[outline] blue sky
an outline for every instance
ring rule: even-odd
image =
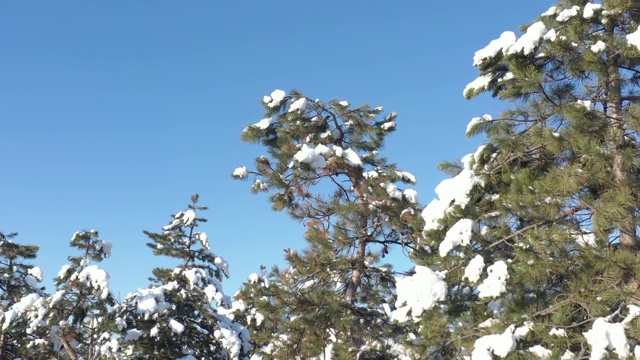
[[[36,264],[43,268],[46,278],[51,280],[72,252],[67,243],[74,231],[94,228],[114,244],[113,256],[101,265],[110,272],[112,289],[123,298],[127,292],[147,286],[152,267],[177,265],[154,257],[146,246],[142,229],[158,231],[170,220],[169,215],[185,208],[192,193],[200,193],[209,222],[200,229],[208,233],[213,251],[229,261],[232,278],[224,283],[227,294],[233,294],[243,280],[262,265],[282,264],[283,248],[304,246],[301,227],[282,213],[272,213],[265,195],[250,195],[248,182],[231,181],[230,172],[264,152],[260,147],[239,142],[241,128],[264,117],[258,101],[275,89],[298,89],[311,98],[340,98],[356,105],[366,102],[398,113],[398,129],[386,143],[387,158],[418,177],[417,190],[424,205],[434,197],[433,188],[445,177],[435,169],[439,161],[456,159],[475,149],[482,139],[466,139],[463,134],[470,118],[487,113],[495,115],[508,105],[485,96],[465,102],[461,89],[477,75],[472,65],[472,54],[505,31],[518,29],[554,4],[550,1],[498,0],[432,1],[252,1],[4,1],[0,2],[0,164],[3,174],[0,191],[0,232],[19,232],[18,242],[42,247]]]

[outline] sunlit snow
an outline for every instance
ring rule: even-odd
[[[392,314],[392,318],[400,322],[405,322],[409,320],[409,311],[414,321],[419,321],[423,311],[431,309],[440,301],[444,300],[447,292],[447,286],[444,280],[444,273],[436,272],[425,266],[415,266],[415,274],[396,279],[397,296],[396,305],[396,309]]]

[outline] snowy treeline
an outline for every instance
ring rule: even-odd
[[[286,252],[287,267],[261,270],[249,277],[233,299],[222,292],[221,280],[229,274],[229,264],[211,250],[205,233],[198,231],[202,209],[195,195],[187,209],[176,213],[160,233],[146,232],[153,254],[175,258],[178,264],[174,269],[154,269],[153,285],[128,295],[121,303],[115,301],[108,288],[109,276],[97,264],[111,253],[111,245],[94,230],[75,233],[70,245],[79,251],[59,272],[54,292],[39,287],[43,271],[29,263],[36,257],[37,247],[16,244],[9,233],[0,237],[1,305],[0,358],[135,359],[519,359],[568,359],[640,358],[640,242],[637,231],[640,208],[640,95],[640,6],[632,0],[602,1],[564,0],[524,27],[524,33],[505,32],[476,53],[472,60],[480,75],[462,91],[467,99],[486,93],[505,101],[505,112],[479,116],[470,120],[466,136],[482,135],[486,143],[457,162],[440,164],[452,176],[435,187],[436,198],[422,206],[413,187],[418,179],[383,156],[384,139],[397,129],[398,115],[381,107],[356,106],[340,98],[326,101],[305,96],[301,92],[276,90],[262,99],[265,117],[243,128],[242,140],[262,146],[266,154],[232,171],[232,178],[250,183],[252,192],[267,194],[271,207],[306,225],[304,250]],[[385,257],[394,248],[402,250],[416,265],[407,273],[397,272]]]

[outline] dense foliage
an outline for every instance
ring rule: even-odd
[[[364,105],[356,107],[344,100],[314,100],[297,91],[276,90],[262,100],[265,118],[244,128],[242,139],[266,150],[252,165],[235,168],[232,178],[251,182],[251,191],[267,194],[270,206],[304,225],[306,246],[299,250],[285,249],[286,268],[261,266],[260,273],[251,275],[233,299],[224,294],[220,281],[229,276],[229,264],[210,249],[207,234],[198,229],[205,220],[197,196],[159,232],[145,231],[153,254],[176,260],[176,268],[154,268],[150,284],[116,302],[109,289],[109,275],[97,265],[111,255],[111,245],[94,230],[76,232],[69,243],[80,255],[72,256],[55,278],[55,291],[48,293],[40,284],[43,270],[32,264],[39,248],[14,242],[15,234],[0,234],[0,359],[359,359],[568,359],[640,358],[640,243],[637,231],[640,206],[640,3],[630,0],[606,0],[598,4],[582,0],[563,0],[523,28],[520,37],[508,30],[475,54],[473,62],[480,75],[462,91],[468,100],[485,93],[504,101],[505,112],[472,118],[465,135],[482,136],[486,143],[457,163],[442,163],[441,168],[452,175],[434,189],[438,197],[422,208],[412,187],[417,179],[382,156],[384,141],[396,128],[396,113]],[[405,254],[416,266],[408,273],[396,272],[386,256],[392,251]]]

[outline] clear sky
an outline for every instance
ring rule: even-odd
[[[46,279],[52,279],[71,253],[68,243],[74,231],[94,228],[114,244],[113,256],[100,265],[111,274],[111,288],[123,298],[128,292],[147,285],[152,267],[178,265],[153,257],[141,230],[158,231],[171,220],[169,215],[185,208],[192,193],[199,192],[209,221],[201,230],[208,233],[213,251],[229,261],[232,279],[223,282],[229,295],[260,265],[283,264],[283,249],[303,247],[302,228],[282,213],[271,212],[266,196],[249,194],[250,183],[233,181],[229,175],[236,166],[247,165],[264,152],[259,146],[240,143],[239,135],[245,125],[259,121],[264,115],[258,101],[275,89],[298,89],[311,98],[341,98],[356,106],[366,102],[398,113],[398,128],[386,144],[387,158],[417,176],[421,204],[427,204],[434,196],[433,189],[445,176],[435,169],[441,160],[454,160],[474,150],[482,139],[465,139],[464,132],[469,119],[487,113],[495,115],[507,105],[485,97],[466,102],[461,95],[465,85],[476,77],[472,55],[506,30],[516,30],[546,10],[554,2],[522,0],[409,1],[87,1],[0,1],[0,190],[0,232],[19,232],[18,242],[42,247],[36,264],[43,268]]]

